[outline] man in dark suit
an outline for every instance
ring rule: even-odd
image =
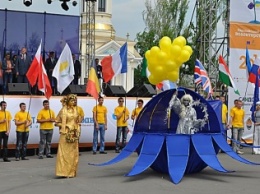
[[[78,81],[81,76],[81,65],[80,61],[76,59],[75,54],[72,54],[73,61],[74,65],[74,78],[73,83],[74,85],[78,85]]]
[[[44,64],[48,77],[49,80],[53,91],[53,94],[56,94],[57,90],[57,82],[55,78],[53,77],[52,76],[53,70],[57,62],[56,58],[55,57],[55,53],[52,51],[49,52],[49,56],[46,60]]]
[[[15,68],[17,77],[17,83],[28,83],[28,81],[26,75],[26,74],[30,66],[32,61],[31,56],[30,57],[27,53],[27,50],[24,46],[21,50],[21,55],[18,56],[16,60]]]

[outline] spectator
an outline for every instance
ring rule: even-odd
[[[57,62],[57,61],[55,57],[55,53],[52,51],[49,52],[49,56],[46,60],[44,64],[46,71],[49,80],[52,88],[53,94],[54,96],[57,92],[57,82],[56,78],[52,77],[53,70]]]
[[[108,153],[104,151],[105,149],[105,132],[107,129],[107,108],[103,105],[104,99],[103,97],[99,97],[98,100],[98,105],[94,106],[93,109],[94,126],[93,137],[93,146],[92,150],[94,155],[95,155],[97,151],[98,139],[98,133],[100,133],[100,144],[99,153],[102,154],[106,154]]]
[[[28,139],[29,135],[29,127],[32,123],[32,120],[30,115],[29,112],[26,112],[26,104],[24,103],[20,103],[20,111],[15,114],[15,118],[14,119],[16,127],[17,125],[16,132],[16,154],[15,152],[16,161],[19,161],[21,156],[22,161],[23,160],[28,160],[28,158],[26,158],[27,146]]]
[[[37,122],[40,123],[40,133],[39,152],[39,159],[43,159],[44,150],[46,147],[46,151],[45,153],[47,158],[53,158],[53,156],[51,154],[51,142],[53,134],[53,130],[54,126],[53,127],[53,122],[55,122],[55,115],[54,111],[50,109],[48,100],[44,100],[43,103],[43,109],[40,110],[37,117]]]
[[[11,54],[7,53],[4,60],[2,65],[3,73],[3,85],[5,95],[7,92],[8,83],[12,83],[13,76],[13,72],[14,66],[13,62],[10,57],[10,55]]]
[[[24,46],[21,50],[21,55],[17,57],[15,67],[17,78],[17,82],[20,83],[28,83],[28,81],[26,75],[27,72],[31,64],[32,61],[31,58],[32,57],[27,54],[27,50]]]
[[[0,104],[1,108],[0,113],[0,150],[3,141],[3,161],[6,162],[10,162],[10,160],[8,158],[8,138],[10,133],[11,121],[12,117],[9,111],[6,110],[7,104],[5,101],[1,101]]]
[[[115,152],[118,153],[120,152],[120,145],[121,133],[122,135],[122,141],[121,148],[124,148],[126,142],[128,130],[127,125],[128,127],[128,123],[127,121],[129,118],[129,111],[124,105],[124,100],[121,96],[118,100],[119,106],[116,107],[114,111],[114,115],[116,116],[117,122],[117,126],[116,141],[116,145]]]
[[[75,58],[75,54],[72,54],[73,61],[74,67],[74,78],[73,83],[74,85],[78,85],[79,82],[77,81],[80,79],[81,75],[81,65],[80,61]]]

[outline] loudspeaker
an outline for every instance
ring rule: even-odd
[[[125,90],[122,86],[115,85],[111,86],[113,85],[107,85],[107,86],[104,91],[104,94],[109,97],[124,97],[126,95],[126,91]]]
[[[137,93],[138,97],[151,97],[155,95],[156,95],[156,90],[151,86],[153,85],[147,84],[143,84],[142,86],[138,88]]]
[[[77,94],[79,96],[87,96],[88,94],[86,92],[86,85],[69,85],[70,93],[75,94]]]
[[[137,86],[135,86],[130,90],[128,91],[127,96],[130,97],[138,97],[138,89],[141,87]]]
[[[30,94],[29,84],[27,83],[8,83],[8,92],[11,93],[23,94],[25,93]]]

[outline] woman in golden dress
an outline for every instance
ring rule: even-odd
[[[59,127],[60,136],[56,164],[56,176],[63,177],[75,177],[77,172],[79,156],[78,141],[80,133],[80,127],[79,120],[80,120],[75,104],[76,99],[76,95],[70,94],[61,100],[63,107],[60,111],[56,119],[55,125]]]

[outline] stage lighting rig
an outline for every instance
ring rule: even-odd
[[[28,7],[32,4],[32,0],[23,0],[24,5]]]

